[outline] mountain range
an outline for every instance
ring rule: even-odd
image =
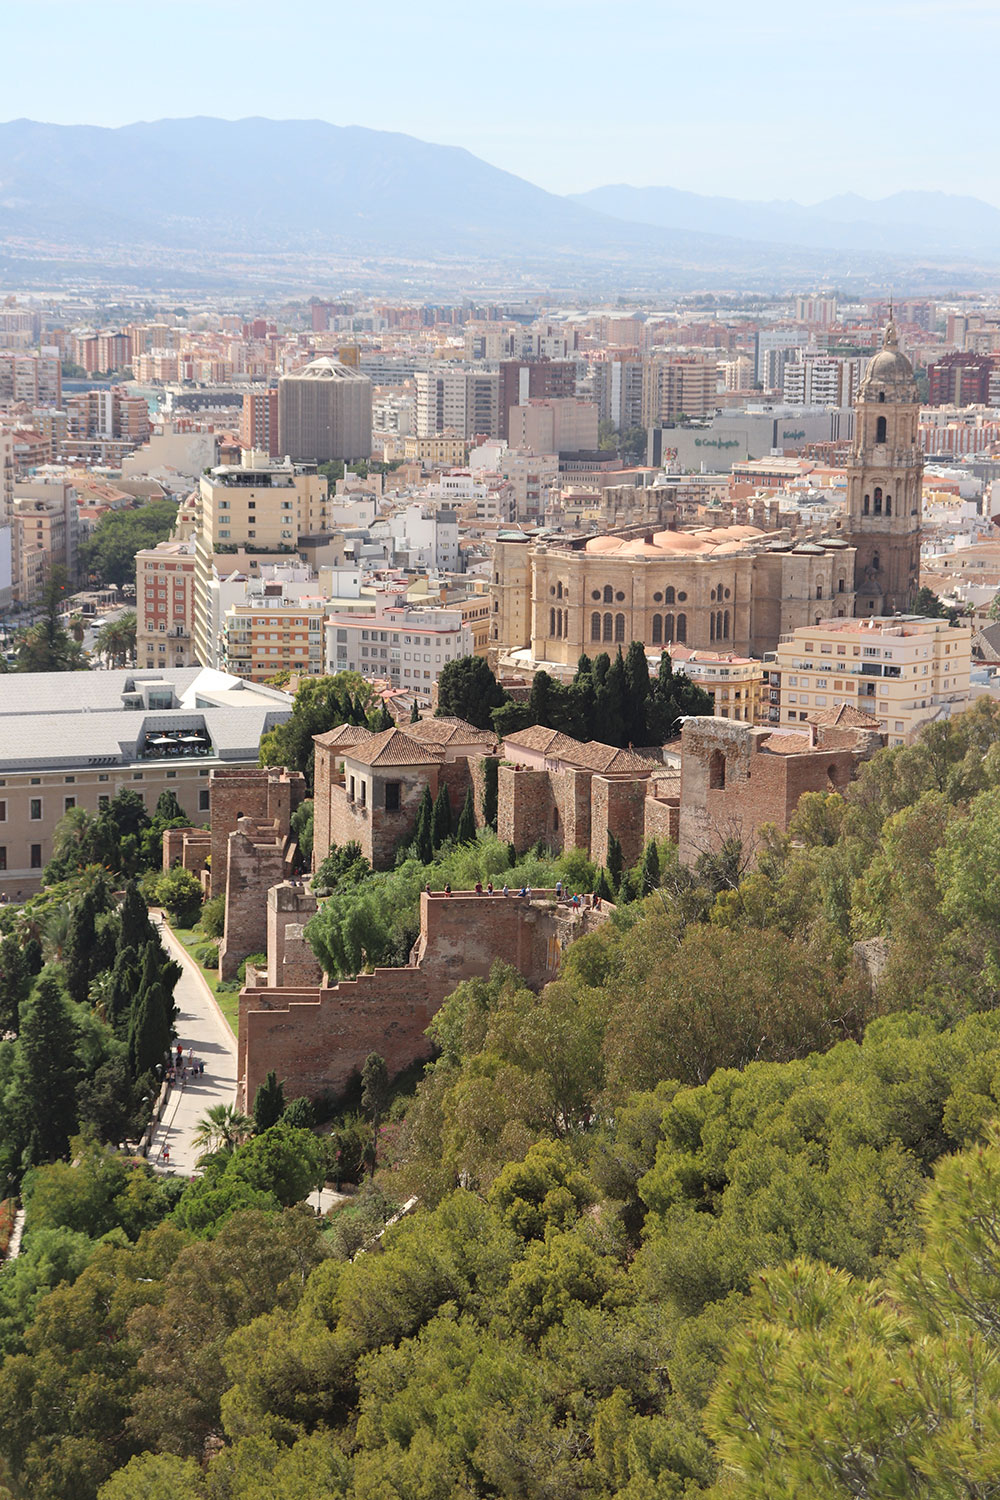
[[[379,267],[456,269],[478,265],[580,285],[597,279],[627,285],[761,285],[831,282],[907,285],[1000,264],[1000,211],[978,200],[935,194],[901,194],[873,203],[847,196],[807,208],[794,203],[752,203],[655,188],[605,187],[569,197],[552,194],[463,150],[393,133],[314,121],[194,118],[109,127],[50,125],[23,119],[0,124],[0,273],[31,264],[154,267],[191,278],[201,266],[243,280],[256,268],[298,265],[301,280],[326,263],[377,261]]]

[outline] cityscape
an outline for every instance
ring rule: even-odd
[[[550,0],[491,19],[433,1],[420,18],[391,0],[375,18],[297,0],[283,14],[211,0],[172,13],[51,0],[10,20],[12,55],[47,56],[47,91],[17,71],[0,131],[0,1500],[988,1500],[1000,1490],[1000,397],[1000,189],[939,135],[948,102],[988,133],[988,105],[930,63],[948,29],[988,65],[998,45],[990,8],[894,7],[821,18],[772,1],[753,19],[724,0],[714,22],[643,0],[617,11]],[[829,136],[793,128],[799,104],[818,112],[822,55]]]

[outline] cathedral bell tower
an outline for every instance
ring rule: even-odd
[[[918,432],[919,398],[910,361],[898,349],[896,329],[891,313],[881,348],[869,362],[857,396],[853,450],[848,465],[848,496],[847,539],[856,550],[855,593],[857,615],[886,615],[909,612],[919,584],[921,506],[923,464]]]

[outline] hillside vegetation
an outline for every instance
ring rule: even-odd
[[[766,838],[752,874],[732,845],[688,872],[666,860],[657,888],[570,949],[558,978],[536,997],[507,965],[458,987],[432,1023],[438,1051],[410,1099],[398,1103],[385,1161],[350,1223],[323,1224],[299,1204],[323,1142],[284,1118],[246,1144],[220,1144],[199,1183],[167,1187],[91,1145],[28,1174],[25,1256],[0,1279],[0,1450],[11,1495],[39,1500],[328,1500],[468,1500],[665,1500],[705,1493],[715,1500],[993,1496],[1000,1493],[1000,1147],[991,1135],[1000,1095],[1000,712],[987,701],[910,747],[879,753],[845,797],[806,796],[788,836]],[[393,1205],[414,1192],[421,1205],[375,1240]]]

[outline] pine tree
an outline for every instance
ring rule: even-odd
[[[283,1084],[278,1080],[275,1072],[272,1070],[267,1073],[265,1080],[257,1089],[253,1105],[253,1117],[256,1134],[260,1134],[276,1123],[285,1111]]]
[[[425,785],[419,806],[414,832],[413,845],[417,857],[425,866],[433,861],[432,825],[433,805],[429,787]]]
[[[19,942],[12,934],[0,940],[0,1033],[17,1032],[20,1006],[26,994],[31,976],[25,954]]]
[[[650,839],[646,845],[640,870],[640,891],[642,895],[647,895],[661,885],[661,870],[659,856],[654,839]]]
[[[434,851],[438,850],[446,839],[450,837],[452,830],[452,821],[450,801],[447,783],[442,782],[433,805],[433,811],[431,823],[431,839]]]
[[[466,844],[474,842],[476,838],[475,809],[472,788],[470,784],[459,818],[456,833],[456,839],[459,844]]]
[[[621,843],[615,835],[609,831],[607,838],[607,872],[616,892],[620,887],[624,865],[624,857]]]
[[[69,1138],[76,1126],[75,1090],[80,1071],[76,1051],[78,1032],[67,999],[52,972],[42,974],[21,1009],[19,1037],[16,1046],[12,1090],[19,1135],[26,1145],[25,1166],[53,1160],[66,1155]]]

